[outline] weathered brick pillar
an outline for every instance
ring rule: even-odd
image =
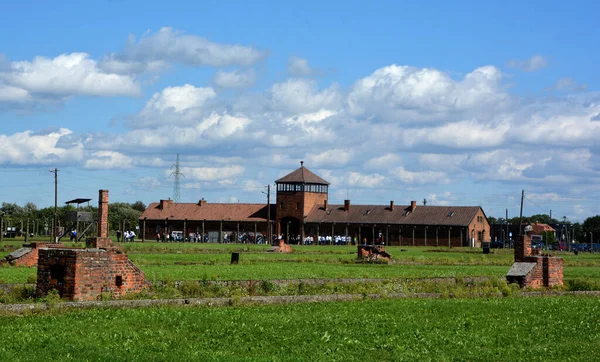
[[[531,243],[531,239],[529,235],[521,235],[519,240],[515,244],[514,252],[514,256],[515,262],[519,262],[523,261],[532,254]]]
[[[108,237],[108,190],[99,190],[98,209],[98,237]]]

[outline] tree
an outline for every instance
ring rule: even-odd
[[[135,210],[139,211],[143,213],[146,209],[146,205],[141,201],[136,201],[135,203],[131,204],[131,207]]]
[[[488,223],[491,224],[499,224],[498,219],[494,218],[496,217],[487,217]]]
[[[583,231],[587,233],[588,235],[590,232],[594,234],[593,238],[597,240],[600,236],[600,215],[595,215],[597,216],[590,217],[585,220],[582,226]]]

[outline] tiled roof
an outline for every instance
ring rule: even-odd
[[[304,166],[301,167],[292,172],[285,176],[277,180],[276,179],[276,183],[307,183],[328,185],[330,183],[315,174]]]
[[[180,203],[166,202],[164,208],[160,209],[160,203],[151,203],[140,217],[140,221],[147,217],[147,220],[164,220],[168,218],[174,220],[219,220],[232,221],[265,222],[267,219],[267,208],[266,204],[245,204],[223,203],[211,203],[205,202],[201,205],[193,203]],[[274,220],[275,214],[275,205],[271,205],[271,216]]]
[[[438,225],[463,226],[467,226],[472,222],[480,208],[479,206],[417,206],[413,212],[407,212],[411,206],[394,205],[393,211],[389,205],[351,205],[348,211],[344,211],[344,205],[328,205],[327,210],[320,206],[314,206],[306,218],[306,222],[341,223],[401,224],[404,225],[426,225],[433,226]]]
[[[531,224],[532,228],[532,233],[535,234],[541,234],[545,232],[555,232],[556,230],[550,226],[546,224],[540,223],[534,223],[536,224]]]

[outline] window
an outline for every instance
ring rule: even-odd
[[[296,207],[299,211],[301,207],[300,208],[300,203],[298,202],[296,206]]]
[[[283,209],[284,207],[284,203],[282,202],[280,202],[280,208]]]
[[[122,277],[123,276],[117,275],[115,280],[115,284],[117,287],[121,287],[123,285],[123,281]]]

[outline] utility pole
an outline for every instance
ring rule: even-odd
[[[267,220],[268,218],[267,227],[267,234],[268,244],[270,245],[272,241],[271,228],[271,216],[270,197],[270,185],[271,184],[267,185]]]
[[[509,248],[510,246],[509,230],[508,215],[508,210],[506,207],[506,218],[505,216],[506,230],[505,239],[509,237]],[[505,244],[504,247],[506,247],[506,240],[505,240]]]
[[[50,170],[50,172],[54,173],[54,183],[55,189],[54,196],[55,196],[53,221],[52,236],[52,242],[54,243],[58,243],[57,236],[56,227],[57,229],[57,205],[58,175],[58,171],[59,171],[56,167],[54,170]]]
[[[520,207],[519,227],[519,236],[523,235],[522,234],[522,222],[523,206],[524,194],[524,190],[522,190],[521,202]]]

